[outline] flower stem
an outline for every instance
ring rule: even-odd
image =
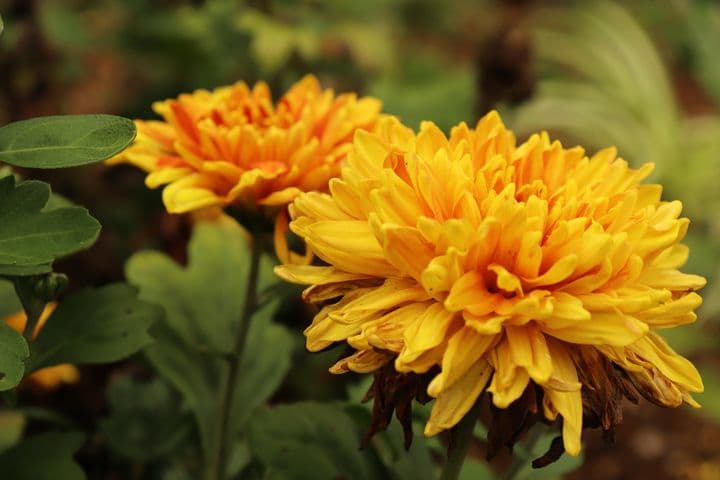
[[[476,423],[480,404],[479,400],[451,431],[450,442],[448,448],[448,454],[446,463],[440,478],[442,480],[458,480],[468,450],[472,442],[474,428]]]
[[[220,394],[220,405],[217,428],[217,438],[214,444],[215,450],[211,456],[206,473],[206,480],[225,480],[227,471],[229,444],[228,431],[231,420],[232,406],[236,388],[238,374],[241,363],[252,316],[257,309],[257,287],[259,272],[259,266],[262,249],[260,235],[255,235],[250,239],[251,255],[251,260],[246,287],[245,302],[233,350],[226,358],[228,363]]]
[[[526,455],[521,455],[514,458],[513,462],[502,478],[502,480],[513,480],[516,476],[529,461]],[[537,426],[528,433],[528,437],[524,448],[529,452],[528,455],[530,455],[536,443],[542,435],[541,427]]]

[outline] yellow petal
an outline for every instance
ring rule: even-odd
[[[217,183],[213,178],[199,174],[192,174],[174,182],[167,186],[163,191],[163,201],[169,213],[183,213],[203,208],[219,205],[223,205],[227,203],[225,199],[214,192],[213,188],[217,187]]]
[[[176,167],[174,168],[164,168],[153,171],[146,177],[145,182],[148,187],[152,189],[173,182],[191,174],[192,169],[181,167]]]
[[[321,221],[305,224],[296,219],[289,225],[292,231],[305,238],[307,243],[311,246],[314,253],[327,262],[347,272],[380,276],[393,276],[397,274],[397,270],[387,262],[381,247],[366,221]]]
[[[487,390],[493,394],[493,403],[500,408],[506,408],[521,396],[527,386],[530,379],[527,371],[523,368],[518,368],[512,359],[511,353],[507,341],[502,341],[493,351],[489,358],[490,363],[493,367],[495,371],[490,384]]]
[[[274,267],[274,272],[284,280],[292,283],[310,285],[308,284],[323,285],[332,283],[343,282],[372,278],[371,276],[346,272],[331,266],[290,265],[283,265]]]
[[[461,378],[451,386],[443,390],[434,402],[430,417],[426,425],[424,433],[427,436],[435,435],[441,431],[452,427],[458,423],[472,407],[485,387],[489,378],[492,373],[492,369],[487,361],[481,359],[471,366]]]
[[[526,325],[519,327],[506,326],[505,330],[507,338],[507,342],[513,362],[517,366],[525,368],[530,376],[535,382],[540,383],[546,382],[549,378],[553,369],[552,360],[544,336],[534,322],[531,322]]]
[[[342,359],[335,363],[329,370],[332,374],[339,374],[351,371],[358,373],[369,373],[374,371],[387,363],[393,358],[392,354],[386,352],[382,352],[370,349],[371,350],[361,350],[348,357]]]
[[[428,307],[424,313],[417,318],[411,324],[406,327],[404,335],[405,346],[398,357],[396,364],[398,367],[403,369],[410,368],[413,361],[417,359],[424,353],[440,345],[446,338],[447,333],[457,316],[454,312],[447,311],[441,304],[433,303]]]
[[[442,360],[441,371],[430,383],[428,387],[428,394],[434,397],[438,397],[444,389],[450,388],[453,384],[461,379],[478,360],[482,359],[499,338],[497,335],[480,335],[471,328],[466,326],[457,331],[449,340]]]
[[[540,321],[543,332],[566,342],[577,344],[626,346],[630,344],[644,336],[648,332],[649,328],[647,324],[630,315],[618,311],[614,313],[596,312],[591,312],[592,316],[590,320],[579,323],[573,327],[561,328],[555,328],[551,319]]]
[[[551,353],[553,364],[553,378],[564,384],[577,384],[577,391],[560,391],[544,386],[545,395],[544,399],[545,411],[547,417],[552,420],[557,411],[563,418],[563,441],[566,452],[574,457],[579,454],[581,447],[582,417],[582,399],[577,375],[577,371],[572,359],[563,345],[556,341],[549,341],[548,346]]]
[[[466,273],[454,283],[444,303],[445,308],[451,311],[457,311],[466,310],[474,316],[483,316],[493,312],[500,299],[498,295],[491,294],[486,290],[484,278],[478,272],[472,271]]]

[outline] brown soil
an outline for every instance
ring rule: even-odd
[[[675,409],[665,409],[642,401],[639,405],[625,404],[623,424],[618,427],[615,444],[609,445],[603,442],[598,431],[585,432],[586,441],[585,460],[581,468],[567,476],[567,480],[604,480],[637,479],[668,480],[720,480],[720,427],[686,406]]]

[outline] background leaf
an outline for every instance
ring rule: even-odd
[[[59,208],[44,212],[50,196],[49,186],[41,182],[31,181],[16,183],[13,176],[0,177],[0,275],[31,275],[50,271],[50,264],[57,258],[88,248],[96,240],[100,230],[100,224],[83,208],[77,207]]]
[[[137,291],[125,284],[114,284],[103,288],[83,290],[65,299],[52,314],[31,346],[31,366],[32,370],[63,363],[80,364],[87,363],[103,363],[117,361],[134,353],[152,341],[147,331],[151,324],[162,315],[157,307],[137,299]]]
[[[28,346],[23,336],[8,325],[4,321],[0,320],[0,391],[7,390],[13,388],[22,380],[25,369],[24,361],[28,357],[29,353]]]
[[[429,439],[418,433],[422,431],[425,421],[413,420],[414,436],[410,449],[406,450],[404,446],[404,437],[402,428],[396,418],[393,417],[386,431],[374,433],[369,445],[387,471],[386,475],[397,480],[411,479],[416,480],[434,480],[438,477],[436,465],[430,455]],[[371,383],[361,382],[350,391],[350,404],[345,407],[345,412],[351,416],[363,432],[372,424],[371,402],[360,404],[360,400],[368,389]],[[413,414],[417,414],[419,405],[413,404]],[[362,395],[358,398],[355,394],[362,391]],[[440,452],[445,452],[443,446]]]
[[[127,147],[135,137],[136,131],[134,124],[131,120],[113,115],[74,115],[41,117],[12,123],[0,128],[0,161],[16,166],[34,168],[58,168],[84,165],[102,161],[118,153]]]
[[[191,430],[191,420],[182,410],[179,396],[165,383],[157,378],[147,382],[142,382],[129,376],[123,376],[114,380],[109,387],[107,396],[111,411],[111,415],[101,422],[100,429],[106,436],[113,451],[132,460],[144,462],[168,454],[186,438]]]
[[[218,438],[218,420],[223,380],[227,374],[228,363],[226,356],[230,354],[239,326],[245,301],[246,281],[250,260],[246,233],[234,220],[225,222],[196,224],[190,244],[188,266],[183,268],[160,252],[141,252],[132,257],[125,268],[128,280],[140,289],[140,298],[163,307],[167,314],[151,331],[156,341],[145,350],[146,356],[158,373],[182,393],[184,400],[195,413],[205,453],[215,451]],[[241,361],[230,420],[229,435],[236,438],[244,423],[257,407],[263,404],[281,383],[289,367],[293,344],[292,337],[285,328],[270,321],[277,303],[275,298],[253,315]],[[272,261],[264,256],[261,261],[259,291],[277,281],[272,274]]]
[[[4,451],[16,444],[20,441],[26,422],[26,416],[21,412],[14,410],[2,410],[0,413],[0,452]]]
[[[341,478],[349,480],[372,479],[366,463],[367,453],[359,451],[360,433],[352,420],[338,405],[304,402],[291,405],[285,405],[265,409],[255,414],[248,426],[248,433],[250,448],[274,474],[271,478],[284,478],[296,480],[308,480]]]
[[[83,471],[72,457],[84,442],[84,434],[76,433],[44,433],[29,438],[0,454],[0,462],[3,478],[15,480],[82,480],[87,479]]]

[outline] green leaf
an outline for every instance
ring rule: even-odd
[[[5,280],[0,278],[0,319],[1,319],[19,312],[22,310],[22,306],[18,298],[13,284],[11,281]]]
[[[76,432],[71,433],[46,433],[33,436],[0,454],[0,462],[4,478],[15,480],[83,480],[87,478],[80,466],[72,459],[73,455],[82,445],[84,441],[84,434]]]
[[[29,355],[29,351],[28,346],[23,336],[8,325],[4,321],[0,320],[0,391],[4,391],[15,387],[22,380],[25,369],[24,361]]]
[[[126,375],[113,381],[108,390],[107,398],[110,405],[111,415],[101,422],[100,429],[105,435],[112,450],[120,455],[135,461],[145,462],[166,455],[174,450],[188,435],[191,429],[191,419],[182,412],[179,396],[165,383],[158,378],[148,382],[141,382]]]
[[[114,284],[103,288],[83,290],[65,299],[52,314],[32,344],[31,365],[32,370],[63,363],[81,364],[86,363],[104,363],[118,361],[136,352],[150,343],[151,339],[147,331],[151,324],[162,315],[157,307],[137,299],[136,289],[124,284]]]
[[[0,452],[4,451],[16,444],[20,441],[26,422],[26,416],[21,412],[14,410],[2,410],[0,413]]]
[[[306,480],[341,478],[348,480],[372,479],[366,463],[368,454],[359,450],[361,435],[351,417],[336,405],[305,402],[264,409],[254,415],[248,426],[248,438],[251,449],[271,471],[280,474],[280,478],[286,478],[296,480]]]
[[[12,123],[0,128],[0,161],[17,166],[32,168],[59,168],[83,165],[99,162],[111,157],[126,148],[134,139],[136,132],[135,126],[131,120],[111,115],[74,115],[41,117]]]
[[[140,298],[163,307],[166,313],[164,320],[153,328],[154,343],[144,351],[158,373],[179,390],[195,413],[205,453],[215,451],[218,434],[222,386],[228,373],[228,355],[232,354],[243,311],[250,258],[246,231],[234,223],[203,223],[196,225],[189,247],[188,266],[183,268],[164,254],[157,252],[141,252],[132,257],[125,268],[128,280],[140,289]],[[229,435],[235,439],[248,418],[280,385],[289,367],[293,344],[292,337],[285,328],[272,322],[271,318],[277,302],[270,302],[253,315],[236,382],[235,396],[232,401]],[[261,274],[258,291],[277,281],[272,274],[272,260],[263,256],[260,267]]]
[[[57,258],[88,248],[96,240],[100,230],[100,224],[82,207],[59,208],[49,211],[43,211],[47,204],[50,196],[50,189],[47,184],[36,181],[24,181],[16,184],[13,176],[0,177],[0,275],[33,275],[50,271],[52,262]]]

